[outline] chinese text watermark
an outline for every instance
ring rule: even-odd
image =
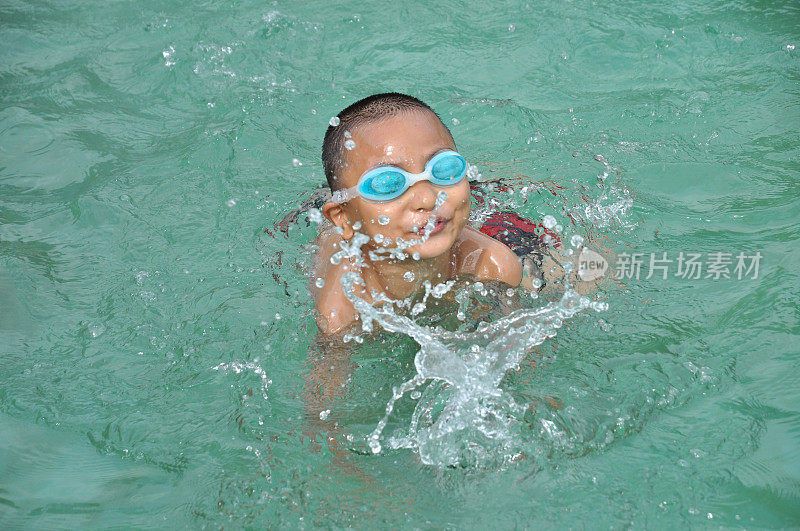
[[[760,252],[749,254],[742,252],[735,253],[717,252],[702,253],[698,252],[683,252],[670,256],[667,252],[655,253],[631,253],[623,252],[616,255],[612,264],[600,254],[589,249],[584,249],[579,256],[578,273],[583,280],[592,280],[602,277],[610,268],[614,278],[621,280],[628,279],[645,280],[656,278],[664,280],[670,277],[694,280],[705,279],[715,280],[724,279],[757,279],[762,256]]]

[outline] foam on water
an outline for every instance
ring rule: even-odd
[[[596,200],[588,202],[581,210],[575,212],[574,216],[581,219],[597,228],[607,228],[615,224],[629,228],[633,226],[626,221],[626,216],[630,207],[634,204],[628,189],[615,183],[608,185],[606,181],[610,174],[615,170],[602,155],[598,154],[593,158],[604,165],[604,171],[597,178],[597,186],[600,190],[600,195]]]

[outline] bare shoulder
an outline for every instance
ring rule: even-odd
[[[516,287],[522,279],[522,265],[518,257],[506,246],[500,242],[474,229],[468,227],[463,231],[455,245],[455,274],[469,273],[482,280],[494,280],[501,281]]]
[[[322,278],[321,288],[314,282],[314,304],[317,324],[321,332],[326,335],[336,334],[346,329],[354,323],[358,314],[344,293],[341,281],[344,274],[351,270],[349,261],[343,260],[337,264],[333,264],[330,259],[339,249],[338,245],[342,238],[332,230],[326,230],[319,234],[317,241],[319,249],[315,258],[316,273],[315,278]]]

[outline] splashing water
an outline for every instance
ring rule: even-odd
[[[518,435],[527,406],[518,403],[500,388],[500,382],[508,370],[516,368],[531,348],[554,336],[564,322],[586,308],[605,310],[605,304],[593,302],[568,288],[561,300],[541,308],[520,310],[493,323],[482,323],[475,332],[451,332],[422,326],[407,317],[398,315],[387,305],[378,308],[354,297],[352,301],[362,316],[378,322],[385,330],[410,335],[421,347],[415,358],[416,373],[413,378],[394,388],[384,416],[369,438],[368,443],[374,453],[382,451],[381,436],[396,403],[403,395],[429,381],[442,382],[450,391],[443,404],[437,404],[438,396],[418,404],[406,434],[389,438],[388,445],[391,449],[404,448],[416,449],[425,464],[453,466],[485,462],[488,452],[500,452],[504,458],[510,458],[521,449]],[[430,390],[441,388],[429,386],[425,393],[430,397]]]
[[[516,371],[528,372],[530,355],[569,321],[588,310],[605,311],[609,305],[578,294],[567,279],[559,289],[542,298],[536,291],[544,285],[537,277],[532,280],[533,291],[473,281],[421,282],[414,274],[404,276],[403,282],[417,282],[418,291],[406,299],[396,300],[374,290],[366,298],[361,270],[380,260],[402,261],[420,259],[411,247],[425,243],[435,227],[436,214],[449,196],[441,190],[426,224],[414,231],[415,237],[407,240],[376,234],[373,241],[354,224],[354,237],[340,243],[330,262],[350,261],[350,271],[341,277],[343,292],[360,316],[361,330],[345,335],[344,342],[362,343],[377,329],[413,339],[420,346],[415,355],[413,376],[393,387],[383,415],[372,431],[348,434],[348,441],[374,453],[403,449],[415,451],[423,463],[439,467],[503,466],[520,458],[542,456],[549,451],[583,452],[586,448],[601,448],[617,439],[614,433],[628,422],[610,419],[608,438],[595,440],[570,424],[569,416],[535,392],[531,397],[508,383]],[[606,169],[598,176],[598,190],[579,210],[569,206],[556,207],[557,215],[542,213],[542,223],[557,230],[565,247],[555,252],[565,256],[562,266],[567,274],[572,270],[569,257],[575,258],[583,251],[584,237],[574,232],[575,222],[614,230],[630,227],[625,218],[632,202],[619,179],[605,181],[610,174],[619,174],[601,155],[595,157]],[[540,190],[536,182],[509,193],[482,196],[487,200],[480,205],[481,218],[499,209],[515,209],[514,198],[526,202],[527,192]],[[309,221],[322,220],[321,213],[309,212]],[[494,180],[483,187],[493,194]],[[392,220],[374,220],[380,225],[388,225]],[[442,297],[447,310],[439,311]],[[480,177],[476,166],[468,169]],[[608,200],[619,197],[623,203]],[[547,411],[548,404],[557,410]],[[470,224],[477,225],[471,215]]]
[[[610,174],[615,170],[602,155],[596,154],[594,159],[604,165],[604,172],[597,176],[597,185],[601,192],[600,197],[584,206],[581,211],[575,212],[574,216],[583,220],[597,228],[607,228],[614,225],[630,228],[633,226],[625,220],[628,211],[633,204],[633,200],[630,196],[627,188],[616,183],[609,186],[606,181]]]
[[[357,231],[352,240],[340,242],[341,249],[330,259],[335,263],[347,258],[355,267],[341,278],[343,291],[360,315],[363,332],[372,333],[376,322],[383,330],[412,337],[420,347],[414,361],[416,375],[394,388],[384,415],[366,441],[372,453],[380,453],[385,446],[391,449],[407,448],[417,451],[423,463],[439,466],[460,466],[500,461],[505,463],[521,453],[524,442],[519,435],[524,428],[523,416],[531,405],[518,402],[500,387],[501,381],[509,370],[517,368],[534,347],[555,335],[565,322],[584,310],[604,311],[607,305],[580,295],[566,283],[563,297],[542,307],[519,309],[493,322],[483,322],[474,330],[451,331],[421,324],[413,319],[426,309],[429,298],[440,299],[455,286],[453,280],[434,285],[427,280],[423,285],[425,292],[421,299],[393,300],[384,294],[373,291],[371,304],[356,294],[355,285],[366,286],[358,271],[366,264],[362,248],[371,238]],[[425,243],[434,228],[435,214],[448,197],[442,190],[420,238],[408,241],[398,238],[394,244],[368,251],[369,260],[407,260],[409,247]],[[420,398],[407,428],[398,430],[387,439],[383,433],[399,399],[408,393],[414,398]],[[455,296],[459,304],[458,317],[463,322],[472,296],[485,295],[490,291],[481,282],[475,282],[474,289],[462,289]],[[517,294],[516,289],[501,290],[509,300]],[[348,335],[347,340],[364,341],[360,336]],[[547,224],[556,226],[555,218],[548,215]],[[413,280],[413,273],[404,279]]]
[[[229,371],[237,374],[248,371],[251,371],[259,377],[261,381],[261,391],[263,399],[268,401],[267,390],[272,383],[273,380],[269,379],[265,371],[259,364],[259,359],[257,358],[251,362],[242,362],[236,361],[229,363],[221,363],[211,368],[214,370],[221,371]]]

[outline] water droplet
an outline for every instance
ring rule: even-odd
[[[575,234],[571,237],[570,241],[570,245],[575,248],[579,248],[583,245],[584,241],[584,238],[580,235]]]
[[[552,237],[548,234],[544,234],[542,237],[542,241],[544,244],[548,244],[552,241]]]
[[[368,443],[373,454],[377,454],[380,453],[381,449],[381,445],[378,440],[378,436],[377,435],[372,437]]]
[[[413,282],[415,278],[414,272],[408,271],[403,275],[404,280],[408,282]]]
[[[329,409],[325,409],[327,410],[324,410],[319,413],[319,417],[321,420],[325,420],[328,418],[330,414],[330,410]]]
[[[787,43],[786,48],[789,51],[793,51],[795,49],[795,45],[791,44],[788,44]]]
[[[421,392],[417,390],[415,390],[411,392],[410,397],[415,400],[420,398],[421,396]]]
[[[514,32],[515,30],[515,25],[513,24],[509,24],[508,29],[509,32]]]
[[[358,230],[362,227],[362,223],[359,221],[358,221],[352,225],[353,230]]]
[[[349,139],[344,143],[345,147],[347,150],[351,150],[355,148],[356,147],[356,143],[351,139]]]
[[[549,229],[553,229],[556,226],[557,222],[555,218],[551,215],[547,215],[543,218],[542,222],[545,228]]]
[[[438,210],[446,201],[449,196],[448,195],[444,190],[441,190],[437,193],[437,197],[436,202],[434,206],[434,210]]]
[[[691,449],[690,452],[695,458],[701,458],[705,456],[706,452],[700,449]]]
[[[105,330],[105,326],[101,324],[94,324],[89,326],[88,328],[92,338],[96,338],[103,334]]]
[[[317,288],[323,288],[325,284],[325,283],[324,279],[320,277],[321,278],[317,278],[315,284]]]
[[[169,46],[167,50],[162,51],[162,55],[165,60],[165,66],[171,66],[175,65],[175,61],[172,56],[175,54],[175,50],[173,46]]]
[[[383,214],[378,217],[378,223],[383,226],[387,225],[391,221],[390,220],[389,216]]]
[[[340,120],[338,116],[333,116],[335,117],[331,117],[329,121],[330,126],[336,127],[337,126],[340,124]]]
[[[506,290],[506,296],[509,297],[513,297],[515,294],[516,293],[514,289],[510,288]]]
[[[384,236],[381,234],[379,233],[374,236],[374,241],[379,244],[384,241]]]
[[[457,126],[458,124],[459,126],[460,122],[457,118],[453,118],[452,121],[453,125]]]
[[[229,207],[232,207],[236,205],[237,203],[238,202],[234,199],[228,199],[230,200],[226,201],[226,205]]]
[[[412,258],[416,261],[420,260],[421,256],[419,252],[415,252],[412,254]]]
[[[532,281],[532,286],[536,289],[540,288],[542,285],[542,280],[538,278],[534,278]]]
[[[344,136],[347,140],[348,139],[352,138],[352,135],[349,130],[348,130],[344,132]]]
[[[557,233],[561,233],[563,229],[563,226],[560,224],[556,224],[555,229],[555,230]]]
[[[315,223],[320,224],[323,220],[323,216],[320,210],[316,208],[310,208],[308,211],[308,217],[309,221]]]

